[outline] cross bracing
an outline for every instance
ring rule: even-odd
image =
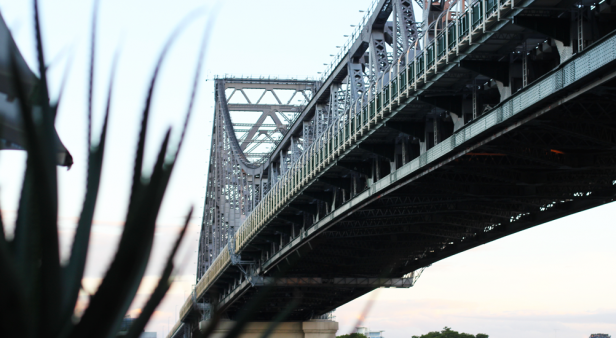
[[[316,84],[312,81],[255,79],[218,79],[216,83],[217,98],[216,103],[217,112],[214,121],[207,190],[199,250],[199,274],[202,275],[211,265],[213,261],[234,234],[236,228],[268,189],[267,181],[256,180],[254,176],[248,176],[243,173],[242,165],[256,167],[265,160],[292,122],[285,114],[292,114],[294,118],[302,109],[301,103],[310,98]],[[231,97],[238,92],[246,99],[245,103],[229,103]],[[275,98],[276,102],[262,102],[267,92]],[[249,91],[257,91],[257,98],[252,98],[245,93]],[[283,96],[278,91],[292,92]],[[299,97],[302,102],[292,102]],[[280,97],[286,98],[285,102],[280,101]],[[251,123],[241,122],[252,119]],[[269,120],[275,123],[265,123]]]
[[[424,25],[411,48],[387,65],[370,63],[370,39],[358,38],[358,46],[367,40],[364,50],[351,48],[348,56],[324,83],[315,83],[315,93],[281,139],[272,153],[258,165],[245,160],[239,145],[229,147],[237,164],[235,181],[246,180],[244,191],[252,192],[244,212],[226,235],[227,242],[200,277],[196,290],[196,300],[216,303],[232,318],[258,291],[257,278],[274,277],[276,271],[285,271],[285,278],[400,278],[451,255],[548,221],[612,201],[616,193],[616,156],[613,149],[616,138],[616,49],[615,24],[605,6],[578,5],[564,1],[555,10],[544,11],[544,0],[451,2],[423,7],[439,13],[424,13]],[[327,312],[375,287],[320,285],[318,293],[309,286],[295,288],[291,293],[301,296],[303,305],[292,313],[290,318],[299,320]],[[363,92],[354,99],[349,84],[350,66],[366,60]],[[376,30],[385,27],[393,1],[380,1],[368,25]],[[581,31],[566,38],[550,27],[570,25],[581,17],[582,28],[599,19],[601,29]],[[257,317],[266,321],[274,317],[288,285],[269,298],[272,305],[261,309]],[[189,318],[193,307],[191,300],[182,309],[182,318]],[[223,185],[227,190],[238,189],[238,185]],[[371,70],[376,78],[371,84]]]

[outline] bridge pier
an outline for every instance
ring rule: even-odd
[[[338,322],[324,319],[316,319],[303,322],[281,322],[268,337],[271,338],[335,338],[338,327]],[[261,338],[264,332],[268,330],[270,322],[248,322],[243,331],[239,334],[238,338]],[[224,338],[234,325],[235,321],[224,320],[219,323],[217,327],[209,338]],[[208,326],[208,321],[203,321],[199,323],[199,328],[203,333]]]

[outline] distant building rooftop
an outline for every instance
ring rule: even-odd
[[[371,331],[369,328],[365,327],[357,327],[357,333],[362,334],[368,337],[369,338],[384,338],[383,331]]]

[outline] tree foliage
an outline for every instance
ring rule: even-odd
[[[423,335],[419,336],[412,336],[412,338],[488,338],[489,336],[483,333],[479,333],[476,335],[465,333],[460,333],[455,331],[448,327],[444,327],[442,331],[438,332],[439,331],[433,331]]]
[[[337,338],[367,338],[367,336],[363,334],[357,333],[350,333],[352,334],[348,334],[337,336]]]

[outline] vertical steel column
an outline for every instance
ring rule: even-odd
[[[351,95],[350,102],[354,102],[359,99],[361,95],[365,90],[364,76],[363,72],[363,68],[361,63],[349,62],[348,65],[348,82],[347,86],[349,86]]]
[[[526,40],[523,44],[522,59],[522,63],[523,87],[526,87],[528,83],[528,71],[527,67],[528,67],[527,47]]]
[[[307,149],[311,145],[314,140],[314,121],[304,121],[303,124],[303,134],[302,132],[303,140],[303,145],[304,149]]]
[[[434,146],[435,146],[439,143],[438,132],[438,123],[437,118],[434,118],[433,121],[433,130],[434,142]]]
[[[375,84],[380,75],[388,68],[389,64],[386,48],[385,44],[386,44],[383,31],[372,31],[370,42],[370,47],[369,52],[370,58],[371,72],[370,76],[371,86]]]
[[[396,10],[397,16],[397,20],[401,35],[402,45],[402,51],[407,51],[410,47],[417,39],[418,31],[415,18],[411,0],[394,0],[394,7]]]
[[[476,119],[478,114],[477,110],[477,90],[476,79],[473,79],[472,82],[472,113],[473,119]]]
[[[318,140],[318,138],[324,131],[328,123],[328,119],[327,106],[322,104],[317,104],[315,109],[316,109],[314,120],[315,136]]]
[[[584,20],[584,9],[586,9],[582,6],[578,11],[577,16],[578,14],[577,23],[577,35],[578,49],[578,53],[584,50]]]

